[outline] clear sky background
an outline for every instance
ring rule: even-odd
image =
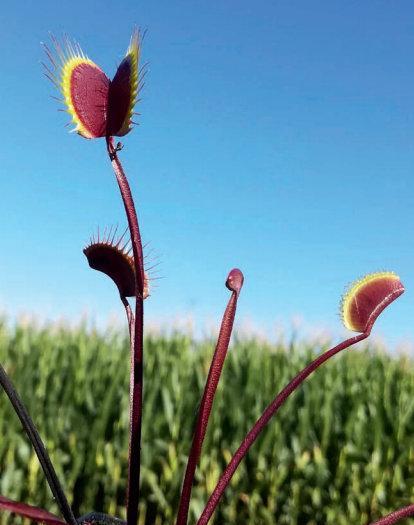
[[[369,271],[392,269],[401,275],[408,292],[381,317],[375,331],[393,344],[414,339],[414,10],[413,1],[264,1],[222,0],[208,3],[194,0],[130,1],[38,1],[3,2],[0,17],[1,50],[0,204],[1,237],[0,260],[0,308],[12,318],[26,311],[42,319],[79,319],[85,314],[100,323],[123,313],[112,282],[89,269],[81,249],[98,225],[126,224],[121,203],[102,140],[88,141],[66,131],[66,114],[57,112],[54,87],[42,76],[40,41],[47,41],[49,30],[59,36],[65,32],[79,41],[86,53],[112,76],[127,47],[134,24],[146,30],[142,58],[150,64],[138,111],[140,124],[124,140],[123,158],[136,198],[143,236],[161,259],[159,285],[146,305],[150,324],[162,326],[192,316],[199,332],[217,323],[229,294],[222,285],[229,269],[238,265],[246,277],[239,313],[240,324],[273,333],[281,325],[287,327],[300,315],[308,332],[326,328],[338,337],[341,333],[338,304],[346,284]]]

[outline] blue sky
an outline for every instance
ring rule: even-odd
[[[98,225],[124,224],[123,210],[102,140],[88,141],[67,132],[65,114],[57,112],[53,86],[42,76],[40,41],[47,41],[49,30],[58,36],[65,32],[79,41],[85,52],[111,76],[125,52],[134,23],[147,31],[142,52],[149,69],[139,108],[141,125],[125,138],[122,156],[137,201],[143,237],[161,258],[160,279],[146,308],[151,324],[166,325],[191,314],[199,330],[217,323],[228,295],[222,284],[229,269],[238,265],[246,277],[239,313],[241,324],[251,324],[272,334],[281,323],[287,326],[300,315],[309,329],[325,327],[338,336],[341,332],[337,303],[348,282],[370,271],[392,269],[401,275],[408,292],[382,316],[375,330],[389,341],[414,340],[414,88],[414,3],[407,1],[255,1],[76,1],[7,2],[2,8],[0,27],[2,37],[1,128],[1,193],[0,308],[12,317],[27,311],[43,319],[66,317],[78,320],[84,313],[102,323],[121,309],[112,283],[88,268],[81,249]]]

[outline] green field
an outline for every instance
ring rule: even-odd
[[[414,364],[407,358],[392,358],[369,348],[362,351],[349,350],[335,358],[316,373],[285,405],[240,468],[216,515],[215,524],[260,525],[307,524],[360,525],[414,499]],[[128,440],[128,343],[124,333],[114,331],[100,334],[83,329],[48,328],[42,329],[20,325],[13,329],[0,325],[0,359],[15,382],[43,436],[77,514],[95,510],[123,516]],[[145,411],[143,439],[142,498],[140,524],[173,525],[174,517],[194,419],[213,348],[213,341],[195,342],[185,335],[177,334],[169,337],[151,336],[146,338]],[[320,349],[301,343],[284,346],[271,346],[255,340],[235,341],[229,355],[214,407],[191,507],[190,524],[194,524],[230,455],[261,411],[281,387]],[[0,398],[0,493],[11,498],[26,501],[57,512],[37,461],[26,440],[4,394]]]

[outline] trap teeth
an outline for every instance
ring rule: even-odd
[[[119,239],[115,244],[107,239],[100,242],[93,242],[83,250],[90,267],[107,275],[116,285],[122,297],[135,297],[135,270],[133,257],[126,252],[120,246]],[[143,300],[149,296],[149,284],[147,274],[144,274],[144,287]]]

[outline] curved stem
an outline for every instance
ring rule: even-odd
[[[129,303],[126,297],[122,296],[121,295],[121,300],[125,308],[128,324],[129,334],[131,347],[131,351],[132,353],[134,338],[134,328],[135,320],[133,312]]]
[[[135,266],[136,276],[137,299],[143,297],[144,283],[144,275],[143,252],[141,238],[136,211],[134,202],[129,184],[121,163],[117,154],[118,150],[114,145],[112,137],[107,137],[107,150],[116,178],[124,205],[131,237],[132,246]]]
[[[128,475],[127,496],[126,506],[127,510],[127,525],[136,525],[138,517],[141,443],[142,408],[143,392],[143,302],[144,280],[143,251],[137,216],[129,184],[117,154],[118,149],[114,145],[112,137],[106,137],[108,154],[113,168],[123,201],[131,237],[135,268],[135,295],[136,299],[135,312],[135,320],[131,332],[131,360],[130,383],[130,429]]]
[[[26,408],[22,402],[4,368],[0,364],[0,383],[8,397],[29,439],[33,446],[45,475],[50,488],[55,499],[66,522],[71,525],[77,525],[74,515],[65,495],[54,468],[37,429]]]
[[[205,508],[196,525],[206,525],[209,521],[217,506],[226,488],[230,482],[238,466],[260,434],[274,415],[287,399],[304,381],[309,376],[321,365],[339,352],[360,341],[368,337],[369,331],[345,340],[333,348],[323,353],[302,370],[276,397],[268,406],[249,432],[232,458],[224,471],[207,503]]]
[[[238,295],[237,292],[233,292],[224,313],[216,347],[209,371],[199,411],[193,438],[192,445],[187,465],[180,501],[176,525],[184,525],[187,523],[190,499],[195,473],[200,456],[216,391],[226,356],[231,336],[236,311]]]
[[[377,521],[370,524],[371,525],[391,525],[399,521],[404,518],[414,516],[414,504],[412,504],[393,512]]]

